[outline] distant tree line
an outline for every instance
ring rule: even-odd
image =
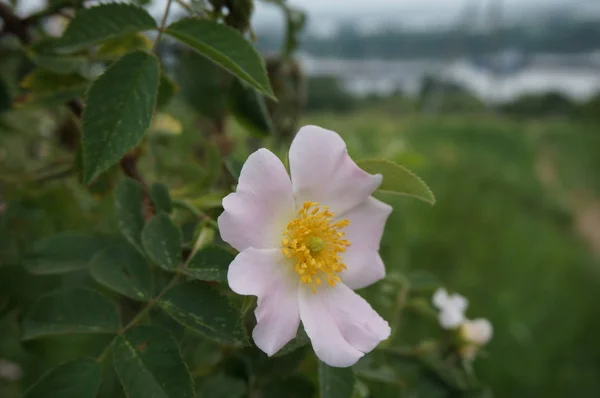
[[[459,55],[480,55],[507,48],[519,50],[525,53],[579,53],[600,49],[600,22],[555,19],[533,25],[523,25],[507,27],[494,31],[476,31],[458,27],[450,29],[418,32],[388,28],[380,31],[368,34],[361,33],[356,26],[349,23],[343,24],[336,34],[326,38],[307,34],[301,39],[300,50],[316,56],[325,56],[352,59],[374,58],[385,59],[426,57],[445,57]],[[265,51],[273,51],[281,45],[276,40],[277,35],[270,34],[267,30],[259,30],[258,47]]]

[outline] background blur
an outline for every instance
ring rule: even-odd
[[[441,284],[466,296],[470,302],[468,314],[470,318],[486,317],[494,324],[494,338],[474,365],[478,375],[498,397],[600,397],[600,151],[600,3],[595,0],[290,0],[308,16],[289,72],[296,90],[290,102],[298,112],[300,124],[316,124],[343,134],[354,158],[389,158],[415,171],[427,182],[438,198],[435,206],[403,198],[380,196],[394,206],[381,249],[391,275],[403,273],[417,286]],[[46,278],[28,278],[15,266],[28,242],[64,229],[93,224],[98,228],[115,222],[102,216],[113,198],[103,199],[101,186],[92,201],[75,188],[47,184],[24,197],[2,214],[0,245],[0,289],[27,303],[57,282]],[[180,141],[169,144],[169,154],[156,146],[153,162],[162,164],[164,174],[179,172],[201,125],[195,113],[200,103],[190,78],[200,70],[198,57],[188,53],[170,67],[182,90],[168,110],[183,124]],[[20,168],[24,158],[48,150],[44,143],[10,133],[15,129],[45,137],[56,127],[41,113],[9,115],[0,127],[0,171],[4,177]],[[268,2],[259,2],[253,20],[258,48],[268,57],[281,51],[286,25],[279,9]],[[417,317],[420,300],[428,300],[431,289],[407,306],[402,337],[408,345],[439,333],[435,320]],[[0,320],[0,358],[30,358],[17,343],[9,316]],[[17,91],[21,64],[11,56],[10,46],[3,42],[0,70],[11,90]],[[231,150],[242,161],[257,143],[251,139]],[[64,345],[25,347],[58,358]],[[386,317],[386,296],[377,295],[377,286],[367,292]],[[25,0],[15,2],[24,16],[44,2]],[[245,130],[235,122],[231,127],[233,136],[247,138]],[[387,388],[384,383],[371,394],[383,397]],[[80,218],[81,209],[90,210],[94,216]],[[150,10],[163,10],[162,2],[157,0]],[[76,275],[64,283],[81,283]],[[26,279],[26,289],[16,286]],[[171,50],[166,44],[162,49],[167,55]],[[407,396],[438,396],[427,393]],[[285,127],[286,120],[274,120]],[[79,349],[75,341],[69,349]]]
[[[600,220],[600,3],[594,0],[538,0],[293,1],[307,11],[309,18],[300,43],[298,60],[308,77],[305,123],[321,125],[344,134],[353,156],[390,158],[415,170],[431,186],[439,201],[434,207],[399,198],[384,237],[383,256],[389,269],[398,268],[408,273],[432,272],[448,287],[470,298],[469,317],[488,317],[494,325],[494,337],[487,349],[488,356],[474,363],[479,375],[499,397],[588,397],[600,395],[599,288]],[[268,52],[278,48],[282,21],[266,6],[257,13],[258,46]]]

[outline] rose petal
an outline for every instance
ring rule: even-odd
[[[317,293],[313,294],[311,288],[300,286],[300,315],[305,329],[311,341],[314,351],[319,359],[330,366],[343,367],[353,366],[365,353],[370,351],[390,335],[390,328],[387,322],[378,315],[365,300],[342,283],[337,283],[334,287],[324,286],[317,288]]]
[[[290,170],[296,201],[299,205],[306,201],[318,202],[319,204],[329,206],[334,214],[340,215],[366,200],[377,188],[381,183],[382,175],[370,175],[358,167],[348,154],[345,143],[337,133],[315,126],[305,126],[300,129],[291,145],[289,155]]]
[[[252,333],[254,341],[260,349],[270,356],[274,354],[296,336],[300,320],[298,304],[298,279],[291,266],[278,249],[263,250],[251,248],[240,253],[230,265],[228,272],[228,283],[234,292],[245,295],[254,295],[258,297],[258,303],[255,313],[257,324]]]
[[[265,149],[260,149],[249,156],[242,169],[236,192],[230,194],[223,199],[224,212],[218,218],[219,229],[222,239],[239,251],[252,247],[257,248],[274,248],[280,245],[281,237],[287,222],[294,217],[295,207],[291,183],[284,166],[278,158],[271,152]]]
[[[340,275],[345,284],[352,289],[357,289],[368,286],[385,277],[385,267],[378,252],[386,220],[392,211],[392,207],[374,198],[370,197],[363,203],[344,214],[343,218],[350,221],[350,225],[344,229],[345,237],[352,245],[341,255],[347,268]]]

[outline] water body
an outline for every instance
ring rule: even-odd
[[[591,53],[571,55],[540,54],[526,57],[516,52],[505,52],[489,59],[458,58],[446,61],[437,59],[397,60],[349,60],[330,58],[318,58],[303,54],[298,57],[308,76],[332,76],[341,80],[346,88],[353,93],[360,96],[375,94],[385,95],[400,90],[409,95],[418,94],[424,77],[433,76],[449,82],[457,83],[482,100],[489,103],[499,103],[511,101],[526,94],[538,94],[552,92],[560,93],[575,101],[586,101],[600,92],[600,51]]]

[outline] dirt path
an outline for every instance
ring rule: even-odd
[[[574,222],[574,229],[587,244],[596,257],[600,259],[600,199],[596,197],[590,192],[583,189],[570,191],[561,186],[556,167],[555,154],[553,150],[549,148],[541,148],[536,164],[536,174],[544,186],[559,195],[561,201],[565,201],[567,205],[572,211]]]

